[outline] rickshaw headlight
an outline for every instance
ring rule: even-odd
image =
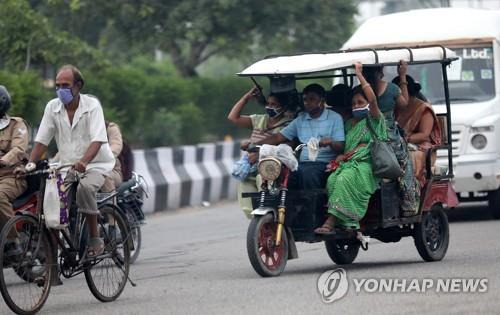
[[[264,180],[272,181],[276,180],[279,176],[281,172],[281,162],[278,160],[274,158],[270,157],[271,158],[265,158],[260,161],[258,165],[259,174],[261,175]]]
[[[484,135],[480,134],[476,135],[474,135],[471,140],[471,143],[473,147],[477,150],[481,150],[485,148],[487,144],[487,139]]]

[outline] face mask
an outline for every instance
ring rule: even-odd
[[[272,118],[277,116],[283,113],[281,111],[280,113],[277,109],[269,107],[265,107],[266,111],[269,116],[270,117]]]
[[[60,88],[56,90],[56,93],[59,99],[64,105],[68,105],[74,98],[73,94],[72,93],[71,88]]]
[[[367,116],[369,112],[369,105],[368,103],[365,107],[361,108],[353,109],[352,111],[353,117],[358,118],[363,118]]]

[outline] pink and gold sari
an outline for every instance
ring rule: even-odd
[[[439,146],[442,144],[441,129],[438,119],[430,104],[423,101],[417,98],[410,98],[408,106],[405,110],[397,113],[397,119],[398,123],[404,130],[407,138],[413,134],[419,132],[419,125],[424,114],[428,111],[432,116],[434,121],[431,133],[430,132],[429,140],[418,144],[412,144],[418,148],[410,151],[413,163],[415,175],[419,181],[422,187],[425,182],[425,171],[426,155],[429,150]],[[434,166],[436,159],[436,153],[434,152],[431,157],[431,166]]]

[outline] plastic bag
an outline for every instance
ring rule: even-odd
[[[309,160],[313,162],[316,161],[319,151],[319,140],[315,137],[311,137],[308,142],[307,144],[308,154]]]
[[[43,206],[44,210],[45,222],[47,227],[53,229],[62,229],[66,227],[68,223],[67,210],[66,200],[63,198],[61,198],[61,192],[58,186],[60,184],[62,185],[60,177],[59,178],[52,174],[46,181],[45,191],[44,195]]]
[[[260,149],[260,159],[271,156],[276,158],[280,160],[284,164],[292,171],[296,171],[298,168],[298,162],[293,151],[291,147],[285,144],[281,144],[277,146],[269,145],[263,145]]]
[[[248,155],[245,154],[242,158],[233,165],[233,168],[231,174],[233,177],[240,181],[244,181],[250,174],[256,172],[257,170],[257,164],[251,165],[250,164]]]

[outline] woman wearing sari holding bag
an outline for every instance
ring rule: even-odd
[[[405,137],[407,141],[414,167],[415,176],[419,181],[421,188],[425,183],[425,167],[427,151],[441,145],[442,141],[441,136],[441,128],[437,117],[430,104],[419,98],[421,85],[410,76],[406,74],[406,81],[408,85],[409,100],[408,105],[404,110],[399,110],[396,117],[398,124],[405,130]],[[434,165],[436,158],[436,153],[434,152],[431,158],[432,165]],[[399,85],[400,76],[392,80],[394,83]]]
[[[227,118],[234,124],[239,127],[251,129],[252,133],[250,138],[250,142],[257,142],[270,136],[280,131],[291,122],[292,118],[287,111],[287,99],[285,94],[275,94],[271,93],[268,97],[265,109],[267,114],[240,115],[242,111],[249,101],[258,97],[260,92],[258,88],[254,87],[241,98],[233,107]],[[242,198],[242,193],[255,192],[259,191],[259,184],[257,180],[257,175],[256,164],[258,161],[258,153],[247,153],[235,166],[233,172],[233,176],[239,180],[238,187],[238,199],[240,206],[247,217],[251,218],[250,214],[253,210],[252,204],[250,198]]]
[[[359,228],[359,222],[365,215],[370,197],[376,190],[378,179],[373,175],[371,152],[371,146],[375,138],[382,141],[388,138],[385,119],[378,106],[376,97],[373,90],[362,74],[362,63],[355,63],[355,72],[361,84],[354,89],[352,103],[352,118],[345,122],[346,139],[345,152],[329,165],[332,172],[328,179],[327,185],[328,197],[328,216],[323,225],[314,231],[319,234],[335,234],[335,226],[355,229]]]

